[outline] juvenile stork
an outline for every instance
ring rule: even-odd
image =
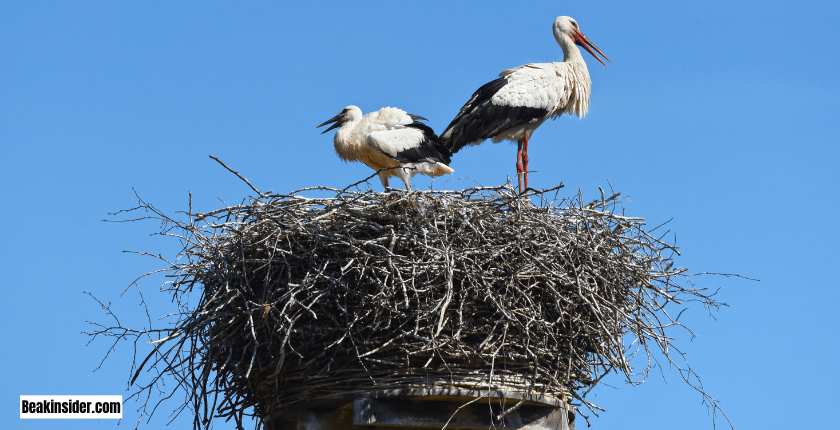
[[[461,109],[440,137],[447,149],[454,154],[466,145],[476,145],[489,138],[496,143],[506,140],[516,141],[518,145],[516,166],[520,193],[528,188],[528,144],[530,136],[545,120],[566,114],[584,117],[588,109],[591,82],[587,67],[577,45],[581,46],[602,63],[607,66],[589,47],[594,49],[609,61],[607,57],[581,32],[576,21],[572,17],[560,16],[553,23],[553,33],[564,54],[564,62],[534,63],[503,71],[499,78],[481,86]]]
[[[438,137],[429,126],[417,121],[426,119],[416,115],[409,114],[398,108],[386,107],[363,116],[361,110],[355,106],[348,106],[334,117],[317,127],[335,123],[320,134],[339,127],[334,138],[334,147],[339,157],[345,161],[360,161],[377,171],[383,186],[387,188],[389,177],[396,176],[403,180],[406,189],[410,190],[409,181],[414,174],[420,173],[433,177],[455,172],[449,167],[451,152],[441,144]]]

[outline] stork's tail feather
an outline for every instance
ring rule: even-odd
[[[454,173],[454,169],[445,164],[438,162],[435,166],[435,176],[441,176],[446,174],[450,174]]]

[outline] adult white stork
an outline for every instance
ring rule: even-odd
[[[499,78],[484,85],[476,91],[441,135],[441,139],[453,155],[466,145],[476,145],[488,138],[497,143],[506,140],[516,141],[518,145],[516,166],[520,193],[528,188],[528,144],[530,136],[545,120],[566,114],[584,117],[588,109],[591,82],[587,67],[577,45],[581,46],[606,66],[590,47],[609,60],[580,30],[577,22],[572,17],[560,16],[553,23],[553,33],[564,54],[564,62],[534,63],[503,71]]]
[[[345,108],[336,116],[318,126],[335,123],[320,134],[339,127],[334,138],[334,147],[339,157],[345,161],[360,161],[377,171],[383,186],[387,188],[389,177],[396,176],[403,180],[406,189],[410,190],[409,181],[414,174],[421,173],[433,177],[455,172],[449,166],[451,154],[440,142],[438,137],[429,126],[417,121],[426,119],[416,115],[409,114],[398,108],[386,107],[363,116],[360,108],[351,105]]]

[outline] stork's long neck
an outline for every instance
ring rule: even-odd
[[[565,74],[570,92],[567,104],[559,114],[566,113],[580,117],[585,116],[588,110],[591,82],[586,63],[583,58],[579,49],[571,37],[566,34],[555,31],[554,35],[564,54],[564,62],[567,66],[567,73]]]
[[[586,68],[584,60],[579,49],[572,38],[566,34],[559,33],[558,31],[554,31],[554,35],[564,54],[564,62],[571,63],[582,63]]]
[[[359,124],[361,118],[352,117],[344,121],[341,126],[336,132],[334,139],[334,148],[341,159],[345,161],[355,161],[359,150],[361,138],[353,133]]]
[[[348,120],[343,122],[340,128],[336,131],[334,142],[336,146],[348,144],[352,140],[352,133],[358,122],[357,120]]]

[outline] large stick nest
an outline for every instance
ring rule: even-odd
[[[135,380],[143,368],[156,368],[156,376],[140,390],[150,390],[162,375],[172,374],[189,394],[185,405],[195,410],[196,427],[205,425],[213,415],[241,420],[243,414],[263,415],[308,400],[394,387],[455,387],[528,392],[591,405],[583,397],[605,375],[616,370],[633,383],[645,378],[633,371],[628,358],[640,350],[651,357],[650,344],[673,363],[668,326],[680,325],[668,314],[666,304],[696,301],[713,308],[721,304],[680,276],[686,269],[672,267],[676,250],[646,229],[643,219],[616,214],[616,195],[583,205],[579,197],[560,199],[543,191],[531,195],[529,205],[508,186],[459,190],[379,193],[321,189],[332,197],[312,198],[313,189],[251,199],[240,205],[174,220],[143,201],[139,207],[163,222],[162,234],[179,237],[184,245],[178,260],[169,266],[174,279],[165,286],[181,307],[149,356],[133,371]],[[684,378],[693,372],[679,367]],[[99,333],[116,333],[113,327]]]

